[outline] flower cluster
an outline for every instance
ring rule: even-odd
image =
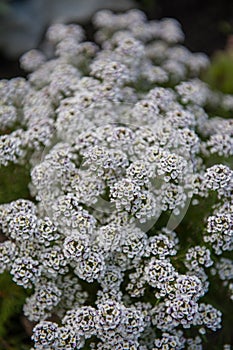
[[[28,164],[32,180],[30,184],[31,200],[21,199],[0,206],[0,225],[4,240],[0,244],[0,272],[9,271],[15,283],[30,291],[23,308],[24,315],[34,324],[32,339],[35,349],[111,349],[135,349],[144,350],[167,349],[202,349],[203,334],[221,329],[221,312],[203,299],[209,290],[208,269],[216,261],[211,271],[227,285],[232,297],[232,261],[223,254],[232,250],[233,210],[232,198],[233,174],[228,159],[232,154],[232,120],[208,116],[208,108],[218,107],[226,110],[226,96],[219,96],[198,79],[199,73],[209,64],[205,54],[193,54],[181,44],[184,37],[178,21],[170,19],[149,22],[139,9],[118,15],[104,9],[96,14],[93,21],[96,28],[95,43],[86,41],[83,29],[78,25],[53,24],[46,34],[48,51],[31,50],[21,58],[21,66],[29,72],[27,79],[19,78],[0,81],[0,93],[3,97],[0,107],[0,164],[6,166],[10,163]],[[186,223],[184,217],[194,210],[199,202],[204,203],[199,213]],[[220,163],[213,162],[215,154],[222,159]]]

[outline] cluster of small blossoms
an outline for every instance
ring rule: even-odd
[[[233,216],[230,214],[227,213],[223,214],[219,214],[211,216],[208,217],[207,222],[207,230],[206,228],[207,233],[204,237],[204,241],[206,242],[210,242],[211,243],[214,250],[215,250],[216,254],[221,254],[223,250],[224,251],[229,250],[227,251],[232,251],[233,245]]]
[[[232,259],[221,257],[219,261],[215,263],[214,267],[211,270],[212,275],[217,275],[222,282],[222,285],[227,288],[228,292],[229,293],[227,293],[230,299],[233,300],[233,264]]]
[[[0,80],[0,87],[1,98],[0,107],[1,130],[0,143],[0,164],[5,166],[11,163],[24,163],[28,161],[28,157],[33,153],[42,155],[41,154],[45,146],[49,146],[51,144],[54,133],[54,112],[51,99],[45,90],[36,90],[30,85],[29,81],[23,78],[14,78],[10,80]]]
[[[208,268],[215,264],[211,271],[224,281],[233,297],[232,262],[223,254],[232,250],[233,208],[233,175],[228,158],[233,154],[233,142],[232,119],[208,116],[208,108],[219,107],[227,111],[233,108],[230,96],[219,95],[198,79],[199,74],[208,64],[208,59],[204,54],[191,52],[181,44],[184,37],[179,23],[172,19],[147,21],[145,15],[137,9],[118,15],[104,10],[96,14],[93,21],[96,28],[95,43],[86,41],[83,29],[78,25],[53,24],[46,34],[46,51],[32,50],[21,58],[22,68],[29,72],[27,79],[19,78],[0,81],[0,128],[0,164],[6,166],[10,163],[26,164],[30,167],[31,181],[29,185],[32,200],[20,199],[0,206],[1,241],[0,246],[0,272],[9,271],[15,283],[30,291],[23,308],[24,314],[34,326],[32,338],[35,349],[123,349],[153,350],[158,349],[202,349],[203,334],[221,329],[221,312],[203,300],[209,289]],[[215,203],[191,219],[201,232],[191,231],[182,221],[188,209],[202,201],[208,203],[215,197]],[[189,243],[183,248],[183,242],[186,238]],[[213,160],[218,155],[218,164]]]
[[[205,123],[204,130],[205,128],[205,133],[208,138],[205,145],[206,152],[209,154],[215,154],[221,156],[233,156],[233,146],[232,141],[233,131],[232,119],[226,119],[218,117],[213,117],[209,123]]]
[[[209,249],[204,246],[194,246],[190,248],[189,248],[186,254],[185,264],[187,268],[191,270],[194,269],[201,267],[209,267],[213,264],[213,260],[211,258],[211,254]]]
[[[35,291],[26,301],[23,308],[24,313],[27,318],[32,321],[39,321],[47,318],[52,315],[48,312],[51,310],[59,303],[61,296],[61,291],[59,290],[54,282],[48,282],[41,280],[39,285],[35,285]]]

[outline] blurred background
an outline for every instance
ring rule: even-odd
[[[233,0],[227,0],[149,0],[43,0],[0,0],[0,78],[7,78],[25,74],[19,68],[18,63],[18,59],[20,55],[29,49],[39,47],[42,41],[43,36],[50,23],[58,22],[74,22],[81,23],[88,28],[92,16],[95,11],[102,8],[109,8],[116,11],[123,11],[133,7],[137,7],[145,11],[149,19],[159,19],[165,17],[173,17],[181,22],[186,38],[184,44],[192,51],[202,51],[213,57],[216,52],[225,48],[228,42],[233,43],[229,39],[233,33]]]

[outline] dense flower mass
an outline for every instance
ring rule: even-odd
[[[181,44],[184,37],[179,23],[172,19],[147,21],[145,15],[137,9],[118,15],[104,9],[96,14],[93,21],[96,30],[94,43],[85,40],[85,33],[79,25],[55,24],[48,29],[46,51],[32,50],[21,57],[21,65],[29,73],[28,77],[0,81],[0,124],[2,132],[0,138],[0,165],[5,166],[11,163],[27,164],[31,170],[31,200],[21,199],[0,206],[0,225],[5,239],[0,245],[0,272],[9,271],[14,282],[30,291],[23,308],[24,315],[34,324],[33,335],[34,349],[137,349],[141,350],[170,349],[201,349],[206,335],[220,329],[222,312],[205,300],[211,286],[208,279],[219,276],[228,297],[233,300],[232,263],[228,255],[233,246],[233,173],[229,160],[233,153],[233,120],[214,116],[214,110],[233,110],[233,102],[229,96],[214,92],[197,77],[208,64],[208,59],[204,54],[191,52]]]

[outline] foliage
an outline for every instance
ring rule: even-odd
[[[220,90],[224,93],[229,94],[233,94],[233,53],[232,48],[228,48],[224,51],[222,51],[215,54],[212,59],[211,64],[203,76],[203,79],[214,89]]]

